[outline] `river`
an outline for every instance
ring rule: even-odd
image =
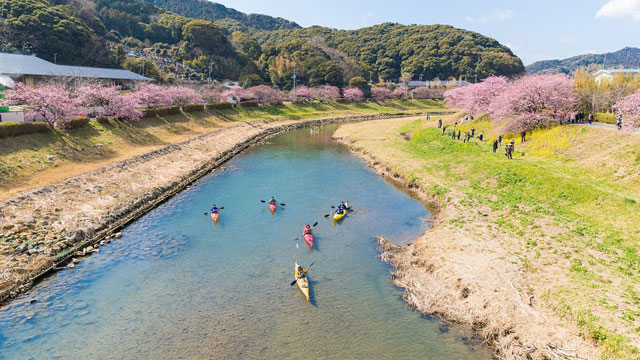
[[[5,359],[316,359],[489,359],[489,349],[463,341],[460,329],[449,328],[406,307],[401,298],[402,291],[389,283],[390,267],[379,260],[374,235],[384,235],[397,243],[407,243],[418,237],[429,225],[430,214],[421,204],[383,180],[344,147],[330,139],[331,128],[311,137],[307,130],[288,132],[229,161],[226,170],[213,173],[125,228],[122,237],[100,248],[100,252],[81,261],[74,269],[61,271],[38,284],[28,293],[0,310],[0,358]],[[309,272],[311,300],[308,304],[296,288],[291,286],[294,260],[306,266],[314,262]],[[323,217],[341,200],[348,200],[355,211],[337,225]],[[316,245],[313,252],[299,239],[303,223],[315,224]],[[224,207],[217,228],[204,213],[214,203]],[[261,201],[273,195],[283,204],[273,216]]]

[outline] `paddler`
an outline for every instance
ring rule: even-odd
[[[300,279],[306,277],[306,275],[308,272],[308,270],[302,268],[302,266],[298,265],[298,267],[296,271],[296,279]]]
[[[347,210],[347,208],[344,202],[341,202],[339,206],[337,208],[338,210],[342,210],[343,211]],[[341,211],[340,213],[342,213]]]
[[[213,204],[212,209],[211,207],[211,212],[212,214],[216,214],[219,213],[219,208],[215,205],[217,204]]]
[[[312,229],[310,225],[308,224],[307,224],[304,226],[303,235],[312,234]]]
[[[272,196],[270,200],[269,199],[269,204],[277,204],[277,203],[276,199]]]

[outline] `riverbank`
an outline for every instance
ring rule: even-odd
[[[457,141],[435,129],[435,122],[414,121],[390,122],[379,120],[362,124],[341,126],[335,135],[379,172],[413,190],[432,211],[435,217],[434,227],[408,247],[398,248],[382,241],[383,258],[396,266],[392,281],[406,290],[405,299],[425,314],[436,315],[473,328],[481,338],[492,345],[500,358],[568,358],[574,355],[584,358],[630,359],[637,356],[638,336],[638,299],[637,236],[638,194],[636,157],[640,144],[636,138],[607,130],[577,126],[559,127],[537,132],[524,144],[517,144],[515,161],[508,161],[502,153],[493,154],[488,143]],[[484,130],[490,139],[494,134],[488,121],[464,125]],[[615,163],[611,161],[611,151],[620,155]],[[443,121],[451,127],[455,117]]]
[[[26,193],[0,204],[0,303],[4,303],[28,290],[37,279],[62,266],[73,267],[78,258],[99,251],[99,246],[118,236],[117,230],[183,189],[206,173],[218,168],[226,161],[243,150],[279,133],[301,127],[334,123],[404,116],[396,114],[375,114],[314,120],[261,123],[242,123],[214,130],[178,143],[68,179],[64,181]]]

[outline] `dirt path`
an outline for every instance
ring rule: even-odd
[[[558,317],[544,299],[544,283],[552,280],[553,274],[533,274],[523,271],[522,264],[512,250],[519,246],[518,239],[494,226],[491,220],[501,215],[488,207],[464,206],[468,195],[453,189],[441,198],[433,192],[443,180],[420,171],[421,180],[418,185],[409,176],[428,164],[424,164],[389,144],[407,139],[399,133],[399,128],[411,121],[397,121],[379,120],[362,124],[341,126],[334,136],[367,161],[379,173],[390,178],[411,189],[432,211],[435,217],[434,227],[407,247],[398,247],[383,239],[378,239],[385,259],[397,268],[392,277],[394,283],[406,290],[405,299],[423,313],[438,316],[473,328],[479,336],[496,349],[496,356],[502,359],[561,359],[570,358],[593,359],[599,358],[599,349],[577,336],[580,332],[575,326]]]

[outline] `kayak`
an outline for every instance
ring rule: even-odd
[[[269,204],[269,208],[272,213],[274,213],[275,212],[277,208],[277,204]]]
[[[215,225],[217,225],[219,218],[219,213],[211,213],[211,218]]]
[[[309,300],[309,288],[308,281],[306,277],[298,278],[298,264],[296,260],[294,270],[294,274],[296,281],[296,283],[298,287],[305,297],[308,302]]]
[[[338,214],[337,212],[334,213],[333,220],[337,222],[343,219],[346,215],[349,209],[349,205],[348,202],[345,202],[345,207],[346,205],[347,210],[343,211],[343,213],[342,214]]]
[[[314,241],[314,239],[313,234],[304,234],[304,228],[303,230],[303,238],[304,240],[311,249],[313,249]]]

